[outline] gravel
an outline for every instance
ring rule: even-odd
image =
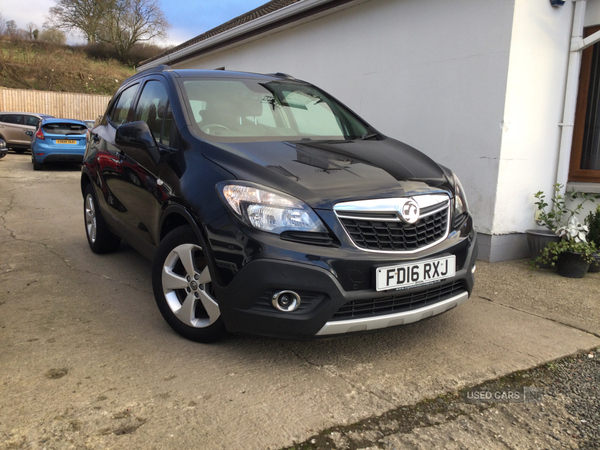
[[[569,418],[579,433],[573,437],[579,440],[581,449],[600,449],[600,350],[583,354],[551,363],[544,368],[536,368],[531,371],[534,377],[539,376],[541,384],[543,384],[547,395],[553,398],[560,396],[566,396],[570,401],[565,407],[570,416]]]
[[[340,449],[348,450],[419,449],[439,448],[450,449],[563,449],[596,450],[600,448],[600,348],[551,362],[526,371],[516,372],[511,375],[411,405],[405,405],[376,417],[372,417],[350,425],[334,427],[323,431],[301,443],[297,443],[284,450],[307,450]],[[479,402],[468,400],[474,391],[498,393],[515,392],[533,392],[527,401],[522,396],[515,401],[496,400]]]

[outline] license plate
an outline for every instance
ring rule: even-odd
[[[56,143],[59,144],[77,144],[77,141],[75,140],[56,140]]]
[[[392,266],[376,268],[376,290],[380,291],[392,289],[402,289],[408,287],[426,284],[455,276],[456,270],[455,255],[423,261],[419,261]]]

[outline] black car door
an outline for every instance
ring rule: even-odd
[[[162,203],[166,200],[165,187],[159,177],[164,165],[157,157],[157,153],[152,153],[143,148],[115,143],[120,169],[120,177],[117,197],[128,213],[124,214],[125,224],[129,231],[141,240],[140,244],[153,246],[157,245],[158,228]],[[169,147],[173,120],[167,88],[159,79],[148,79],[144,83],[131,118],[132,122],[145,122],[150,130],[158,148],[165,149]]]
[[[129,212],[121,202],[123,187],[125,180],[121,165],[122,156],[118,148],[114,146],[116,128],[122,124],[129,121],[133,113],[132,107],[139,91],[139,82],[124,89],[113,103],[102,122],[93,131],[90,136],[90,140],[87,154],[94,159],[96,171],[96,196],[100,204],[101,209],[106,213],[105,218],[119,234],[125,236],[129,227],[125,226],[128,221]]]

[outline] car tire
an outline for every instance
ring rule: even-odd
[[[211,276],[204,251],[194,231],[188,226],[182,226],[172,231],[160,242],[153,262],[152,275],[154,296],[161,314],[174,331],[186,338],[197,342],[208,343],[223,339],[228,333],[221,317],[219,307],[214,295]]]
[[[43,164],[38,162],[34,156],[32,151],[32,158],[33,170],[35,171],[42,170],[43,168]]]
[[[109,229],[100,212],[94,193],[92,184],[88,184],[84,191],[84,220],[87,239],[90,247],[94,253],[101,254],[110,253],[115,251],[119,248],[120,242],[120,238],[112,233]]]

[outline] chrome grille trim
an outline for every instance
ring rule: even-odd
[[[399,222],[402,220],[397,216],[391,217],[389,212],[382,213],[382,216],[378,216],[374,215],[373,216],[363,215],[359,216],[350,212],[346,213],[342,212],[338,213],[336,210],[337,217],[341,218],[359,220],[389,221],[392,222]],[[448,207],[449,200],[448,200],[438,205],[431,211],[427,210],[424,214],[422,210],[421,212],[420,218],[427,217],[443,210]]]
[[[348,238],[357,249],[368,252],[390,254],[413,254],[430,248],[445,240],[449,234],[451,223],[451,213],[450,208],[452,203],[448,194],[432,194],[430,195],[421,195],[409,197],[377,199],[338,203],[333,208],[338,219]],[[398,222],[403,223],[398,214],[400,208],[411,199],[417,203],[422,211],[418,224],[422,219],[446,210],[446,227],[443,235],[433,242],[411,250],[385,250],[361,247],[355,241],[341,219],[346,219],[362,221],[387,222]]]

